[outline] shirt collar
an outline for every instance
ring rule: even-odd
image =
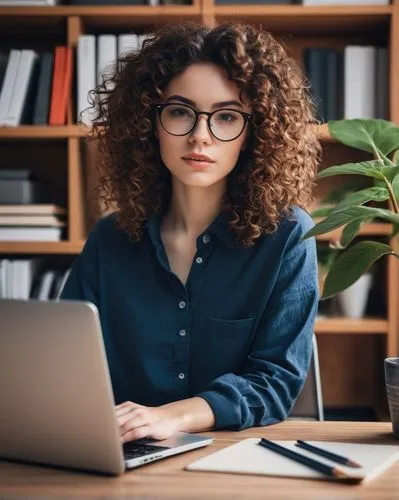
[[[220,213],[208,227],[199,237],[200,239],[206,233],[210,233],[214,235],[219,239],[222,240],[225,245],[231,247],[236,245],[237,241],[235,233],[230,228],[226,214]],[[160,214],[154,214],[148,218],[144,225],[147,229],[151,241],[154,246],[162,244],[160,233],[160,225],[161,219]]]

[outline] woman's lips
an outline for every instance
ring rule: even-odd
[[[215,163],[211,161],[202,160],[198,160],[190,158],[183,158],[184,161],[192,167],[195,168],[202,169],[207,168],[213,165]]]

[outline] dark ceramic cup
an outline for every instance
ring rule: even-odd
[[[394,436],[399,440],[399,357],[391,357],[385,359],[384,365],[385,371],[385,383],[389,407],[390,415],[392,423],[392,427]]]

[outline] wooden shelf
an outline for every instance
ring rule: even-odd
[[[371,223],[363,226],[357,235],[362,236],[368,236],[373,237],[384,236],[388,236],[392,233],[392,228],[391,224],[387,223]],[[342,227],[335,230],[325,234],[319,235],[315,238],[319,241],[325,241],[338,240],[342,233]]]
[[[83,248],[84,242],[77,242],[61,241],[59,242],[0,242],[0,254],[79,254]]]
[[[353,34],[385,30],[388,26],[392,10],[392,5],[382,6],[351,6],[305,7],[301,5],[287,5],[283,6],[273,5],[215,5],[213,12],[218,22],[229,20],[240,20],[240,22],[253,22],[262,23],[263,28],[276,32],[288,32],[292,34],[325,34],[330,33]]]
[[[56,126],[43,126],[25,125],[27,126],[11,127],[0,127],[0,139],[60,139],[64,138],[85,136],[87,132],[82,128],[76,125]]]
[[[73,125],[57,126],[47,126],[25,125],[17,127],[4,127],[0,126],[0,139],[16,139],[20,138],[25,139],[49,139],[56,138],[79,137],[87,136],[89,129],[82,125],[72,124]],[[333,143],[335,141],[329,133],[327,124],[322,124],[314,127],[317,134],[323,143]]]
[[[369,318],[355,319],[347,318],[345,317],[339,318],[335,318],[317,319],[315,325],[315,333],[318,334],[388,334],[388,321],[384,319]]]
[[[58,26],[67,18],[73,16],[79,16],[87,26],[96,26],[104,28],[129,28],[140,25],[155,26],[161,26],[169,22],[190,21],[201,21],[201,7],[198,3],[194,5],[162,5],[158,6],[140,5],[80,6],[68,5],[52,7],[0,7],[0,26],[8,32],[9,24],[21,24],[27,29],[34,27],[39,27],[45,30]]]

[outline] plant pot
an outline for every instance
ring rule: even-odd
[[[367,302],[373,279],[373,276],[369,273],[363,275],[354,283],[349,287],[337,295],[340,308],[344,316],[352,318],[360,318],[364,316],[367,304]]]

